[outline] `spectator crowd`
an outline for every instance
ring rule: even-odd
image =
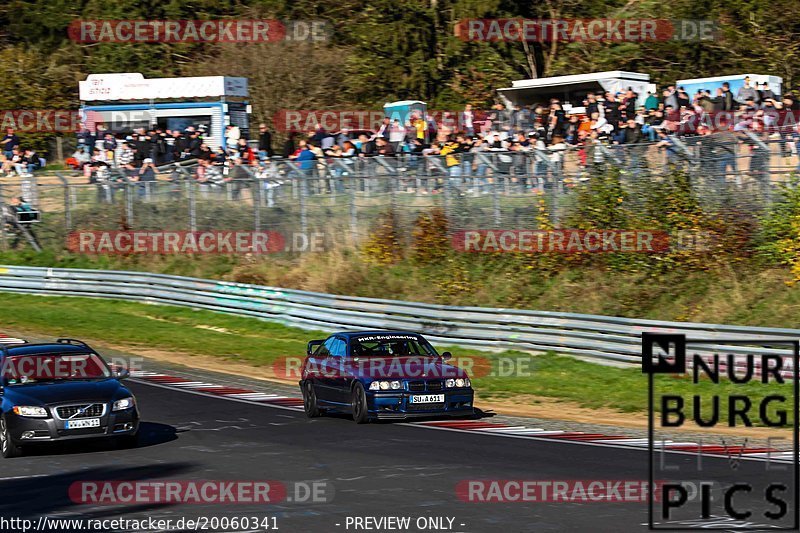
[[[424,169],[453,177],[512,173],[537,177],[557,176],[564,167],[566,154],[574,151],[576,164],[584,169],[616,159],[634,171],[649,157],[644,150],[653,147],[664,153],[668,162],[680,165],[688,146],[720,177],[737,170],[737,158],[743,151],[750,157],[748,172],[758,178],[766,177],[769,163],[768,142],[778,142],[781,155],[799,154],[800,134],[796,121],[800,105],[791,94],[775,95],[766,84],[752,84],[747,77],[735,95],[726,82],[714,94],[702,90],[690,96],[683,87],[670,86],[657,94],[638,95],[631,87],[624,91],[588,92],[582,102],[563,102],[554,97],[546,103],[524,106],[509,106],[498,103],[486,111],[476,111],[468,104],[452,124],[440,123],[429,114],[413,113],[407,117],[388,116],[373,130],[327,131],[320,126],[304,134],[289,134],[280,150],[274,151],[272,133],[263,123],[250,143],[237,126],[226,126],[224,147],[213,149],[205,142],[206,125],[189,126],[183,131],[158,128],[136,130],[124,137],[105,130],[100,124],[93,132],[84,128],[78,135],[79,147],[68,162],[94,182],[108,180],[111,168],[134,182],[155,181],[159,166],[190,160],[198,160],[194,176],[198,182],[214,185],[255,175],[270,177],[278,176],[277,160],[307,175],[342,177],[372,157],[403,158],[393,165],[402,170]],[[4,139],[3,172],[31,172],[39,162],[35,152],[20,149],[19,140],[11,131]]]

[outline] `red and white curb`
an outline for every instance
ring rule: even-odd
[[[147,382],[172,388],[243,401],[264,404],[299,411],[303,410],[303,402],[301,398],[295,398],[274,394],[264,393],[242,388],[218,385],[199,381],[195,381],[153,372],[135,371],[131,371],[131,377]]]
[[[23,339],[18,338],[10,337],[8,335],[0,333],[0,344],[16,344],[25,343],[27,342]]]
[[[555,441],[605,446],[649,449],[648,439],[616,435],[532,428],[491,422],[468,420],[448,420],[444,421],[426,421],[402,423],[406,425],[425,428],[505,437]],[[303,412],[303,399],[267,393],[236,387],[225,386],[152,372],[134,370],[130,372],[133,379],[156,385],[201,394]],[[666,440],[653,443],[655,448],[673,453],[696,454],[733,458],[741,458],[781,462],[791,462],[794,455],[792,451],[782,451],[778,449],[729,444],[722,445]]]

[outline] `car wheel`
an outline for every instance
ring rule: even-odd
[[[305,381],[303,388],[303,395],[304,411],[308,418],[313,418],[318,417],[322,414],[317,404],[317,400],[312,381]]]
[[[357,382],[352,390],[351,405],[353,419],[356,423],[361,424],[368,422],[368,409],[366,395],[363,385],[359,382]]]
[[[20,447],[13,443],[7,425],[5,417],[0,417],[0,451],[4,458],[11,458],[20,456],[22,453]]]

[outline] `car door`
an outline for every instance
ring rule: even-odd
[[[332,382],[329,369],[328,368],[330,353],[335,337],[328,338],[308,360],[308,366],[314,368],[313,379],[317,399],[323,401],[335,401],[332,389]]]
[[[350,403],[350,385],[352,381],[352,370],[348,364],[346,340],[340,337],[336,337],[331,347],[330,354],[328,360],[328,368],[333,397],[335,402],[346,404]]]

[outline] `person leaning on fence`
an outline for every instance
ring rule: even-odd
[[[728,121],[722,120],[719,124],[719,130],[711,136],[713,140],[715,156],[718,170],[717,176],[720,181],[724,182],[729,169],[732,174],[736,174],[737,170],[736,148],[739,143],[739,139],[734,133],[730,131]]]
[[[767,195],[769,191],[770,174],[769,173],[769,161],[770,155],[767,135],[762,120],[757,120],[753,122],[752,130],[753,138],[748,136],[743,138],[743,142],[749,146],[750,150],[750,155],[749,174],[757,183],[762,194]]]
[[[552,144],[548,147],[550,164],[552,183],[561,178],[564,165],[564,161],[568,147],[564,138],[560,135],[554,135]]]
[[[115,153],[117,146],[117,141],[113,134],[107,132],[104,136],[103,145],[103,149],[106,155],[106,161],[113,162],[115,157]]]
[[[132,163],[134,156],[134,150],[128,145],[127,141],[122,141],[121,145],[121,149],[117,158],[117,164],[119,168],[123,169]]]
[[[658,141],[655,146],[666,153],[667,164],[671,166],[679,164],[680,160],[677,146],[673,138],[669,135],[669,131],[665,129],[658,129]]]
[[[371,157],[377,155],[377,143],[375,138],[371,138],[364,134],[360,134],[358,140],[356,143],[356,147],[358,151],[358,155],[361,157]]]
[[[313,170],[315,157],[313,153],[306,142],[302,140],[298,144],[298,150],[289,158],[295,161],[300,172],[306,176],[310,176]],[[307,184],[304,182],[303,187]]]
[[[393,145],[387,142],[386,138],[382,137],[378,137],[376,140],[376,154],[380,156],[389,157],[394,157],[396,154]]]
[[[343,192],[344,188],[340,178],[345,172],[342,167],[333,160],[340,160],[344,158],[344,148],[336,144],[329,149],[324,151],[324,156],[331,161],[330,172],[333,178],[333,187],[335,192]],[[343,144],[348,148],[349,155],[347,157],[352,159],[355,153],[355,149],[349,141],[347,141]]]
[[[130,179],[138,183],[138,195],[141,197],[147,196],[148,192],[152,192],[152,183],[156,181],[156,177],[157,169],[154,160],[151,158],[145,158],[141,167]]]
[[[272,145],[272,135],[265,123],[261,123],[259,126],[258,151],[259,160],[263,160],[274,156]]]
[[[197,157],[198,160],[206,160],[210,161],[214,156],[214,152],[206,143],[202,143],[200,147],[200,151]]]
[[[452,177],[456,177],[461,175],[461,170],[459,158],[456,154],[460,153],[462,149],[461,145],[454,136],[451,135],[441,148],[440,151],[440,155],[445,156],[445,164],[448,170],[448,174]]]
[[[232,164],[230,171],[226,180],[229,184],[231,196],[231,200],[238,201],[241,197],[241,190],[247,186],[248,181],[251,177],[245,167],[245,163],[241,157],[233,157]]]
[[[395,119],[390,126],[388,137],[394,153],[399,153],[406,138],[406,128],[400,123],[399,119]]]

